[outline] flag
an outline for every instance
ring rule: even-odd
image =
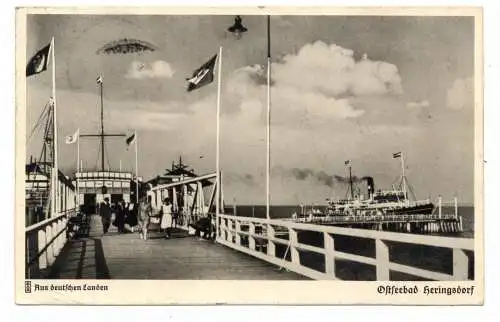
[[[96,80],[97,84],[102,84],[103,83],[103,79],[101,75],[100,74]]]
[[[48,45],[47,45],[36,53],[29,61],[26,68],[26,76],[28,77],[32,75],[38,74],[46,70],[48,65],[49,59],[49,54],[51,46],[50,42]]]
[[[213,74],[216,60],[218,55],[214,55],[210,60],[194,71],[192,77],[186,79],[188,82],[188,86],[187,91],[189,92],[193,90],[197,89],[212,82],[214,78]]]
[[[398,153],[393,153],[393,158],[400,158],[401,156],[401,152],[396,152]]]
[[[129,137],[126,140],[127,147],[131,145],[134,142],[136,137],[135,133],[133,134]]]
[[[72,135],[66,136],[65,141],[66,144],[72,144],[76,142],[79,138],[79,129]]]
[[[346,160],[345,163],[345,165],[350,165],[350,160]]]

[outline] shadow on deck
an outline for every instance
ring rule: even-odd
[[[138,233],[119,234],[112,231],[102,237],[102,228],[99,216],[93,215],[90,220],[90,237],[76,240],[69,240],[56,260],[48,277],[55,279],[147,279],[170,280],[280,280],[302,280],[307,278],[297,274],[280,269],[276,266],[210,241],[204,240],[189,236],[183,231],[175,231],[172,239],[166,240],[159,233],[151,232],[149,241],[140,240]]]

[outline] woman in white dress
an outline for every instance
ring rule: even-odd
[[[173,220],[172,209],[172,205],[168,197],[163,200],[163,206],[162,204],[161,212],[162,214],[160,227],[165,233],[165,238],[169,239],[171,236],[171,231]]]

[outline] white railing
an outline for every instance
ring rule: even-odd
[[[469,258],[466,251],[474,251],[474,243],[472,239],[421,235],[369,230],[307,224],[273,219],[269,220],[257,218],[241,217],[220,214],[217,218],[218,222],[217,241],[221,244],[236,250],[313,279],[323,280],[328,279],[340,279],[336,274],[335,268],[336,260],[345,260],[375,266],[377,281],[390,280],[390,271],[408,274],[430,280],[469,280]],[[394,242],[412,245],[422,245],[452,249],[452,262],[453,272],[450,274],[419,268],[390,261],[391,250],[389,246],[389,242]],[[340,251],[335,249],[335,235],[374,240],[375,244],[375,257],[369,257]],[[324,272],[306,266],[301,262],[300,253],[304,251],[324,255]],[[323,247],[314,246],[299,242],[298,236],[299,231],[307,231],[323,234]],[[285,256],[277,256],[276,245],[282,245],[287,248]],[[279,238],[280,233],[288,234],[288,239]],[[266,252],[258,251],[259,246],[265,246]],[[248,239],[248,243],[242,243],[243,238]],[[290,260],[285,259],[288,252]]]
[[[41,222],[32,225],[25,228],[26,251],[25,255],[26,261],[26,278],[36,278],[43,277],[55,260],[66,243],[66,233],[68,218],[75,214],[75,209],[71,209],[61,213],[53,218],[49,218]]]

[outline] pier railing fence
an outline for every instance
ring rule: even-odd
[[[316,280],[345,279],[346,262],[370,267],[373,272],[371,276],[367,275],[366,279],[381,280],[466,280],[473,279],[474,247],[474,239],[400,233],[374,230],[346,228],[333,226],[325,226],[274,219],[265,219],[219,214],[217,241],[221,244],[278,266]],[[356,243],[363,243],[370,246],[351,249],[345,245],[356,245]],[[428,257],[419,259],[415,262],[408,261],[408,258],[415,260],[415,256]],[[407,258],[401,255],[406,247]],[[428,264],[426,268],[422,263]]]
[[[26,278],[43,278],[57,257],[67,241],[66,234],[68,219],[76,213],[74,208],[61,212],[56,216],[30,226],[25,228],[26,252],[25,250],[26,268]]]

